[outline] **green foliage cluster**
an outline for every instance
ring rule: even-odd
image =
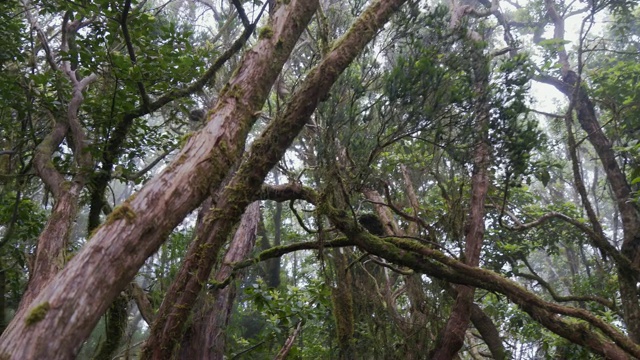
[[[329,358],[332,351],[330,346],[331,340],[331,333],[326,331],[332,327],[330,291],[326,284],[316,278],[302,287],[289,285],[284,288],[278,289],[268,288],[262,280],[258,279],[255,283],[251,284],[244,289],[240,306],[232,321],[237,325],[231,327],[230,346],[231,355],[240,353],[245,349],[249,349],[254,345],[260,345],[243,356],[251,358],[272,356],[280,350],[280,346],[298,324],[302,322],[302,332],[299,336],[300,340],[290,353],[292,359],[308,359]]]

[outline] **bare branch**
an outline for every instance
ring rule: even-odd
[[[232,2],[236,9],[245,29],[249,29],[252,25],[247,17],[247,16],[242,5],[239,0],[232,0]]]
[[[127,22],[127,18],[129,14],[131,7],[131,0],[125,0],[124,8],[121,16],[120,23],[125,41],[126,47],[132,64],[135,68],[137,64],[136,57],[131,38],[129,32]],[[149,98],[143,83],[138,80],[137,85],[140,93],[143,106],[147,111],[151,111],[149,102],[150,102]]]
[[[47,38],[39,24],[33,15],[30,10],[30,4],[28,0],[23,0],[22,4],[25,10],[25,15],[32,29],[36,31],[37,36],[45,52],[45,56],[48,63],[52,70],[56,71],[58,70],[58,66],[55,60],[55,55],[50,48]]]

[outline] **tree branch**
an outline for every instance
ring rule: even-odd
[[[134,67],[135,71],[139,71],[139,68],[137,68],[137,62],[136,57],[131,38],[129,32],[127,23],[129,12],[131,8],[131,0],[125,0],[124,8],[120,19],[120,23],[122,30],[126,46],[131,62]],[[141,81],[137,81],[138,89],[140,93],[143,106],[148,111],[150,112],[150,100],[143,83]]]
[[[587,311],[548,302],[526,290],[516,283],[488,270],[473,267],[446,256],[440,252],[413,241],[392,238],[378,239],[360,228],[340,205],[344,200],[337,198],[338,191],[329,196],[338,207],[322,205],[323,212],[339,230],[355,242],[357,246],[364,250],[398,264],[406,266],[420,272],[455,283],[469,285],[504,294],[534,319],[553,332],[575,343],[586,347],[596,353],[616,359],[628,359],[628,354],[640,358],[640,346],[613,327]],[[557,315],[573,317],[581,320],[602,331],[597,333],[582,322],[571,321]],[[602,339],[603,334],[610,340]]]

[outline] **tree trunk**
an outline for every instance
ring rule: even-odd
[[[273,17],[272,30],[247,53],[236,74],[221,94],[217,106],[209,113],[209,120],[202,130],[191,137],[174,162],[161,174],[152,180],[138,193],[113,212],[87,245],[38,296],[28,312],[19,313],[0,340],[1,355],[11,358],[72,358],[108,305],[133,277],[146,258],[156,251],[168,233],[208,195],[210,189],[220,183],[241,152],[246,135],[292,47],[317,5],[315,1],[294,1],[278,8]],[[270,168],[278,161],[312,114],[320,99],[325,97],[336,79],[361,51],[404,0],[388,0],[373,3],[335,45],[318,66],[312,70],[292,100],[283,117],[270,123],[265,132],[252,146],[253,156],[260,155],[260,168],[239,170],[245,177],[249,188],[228,186],[229,194],[242,199],[227,199],[226,204],[235,204],[222,221],[213,221],[227,229],[226,222],[242,213],[254,186],[259,187]],[[60,341],[54,342],[45,334],[57,333]],[[200,271],[197,278],[203,277],[207,271]]]
[[[611,144],[601,128],[596,115],[594,106],[586,92],[578,82],[578,75],[569,70],[562,80],[570,86],[565,94],[574,101],[578,120],[601,161],[608,181],[613,192],[622,220],[624,237],[621,252],[631,263],[635,270],[624,264],[617,263],[619,286],[620,284],[621,302],[625,323],[631,337],[636,343],[640,344],[640,307],[638,285],[640,275],[637,270],[640,265],[640,221],[637,207],[631,196],[631,189],[623,173],[618,164]]]
[[[265,281],[268,287],[273,288],[278,288],[280,285],[280,276],[281,258],[279,257],[278,257],[265,261],[264,265],[266,274]],[[283,207],[281,202],[276,202],[275,206],[276,208],[273,217],[273,225],[274,229],[273,242],[272,247],[281,246],[282,226],[282,213]],[[263,231],[262,247],[264,251],[270,247],[266,231],[263,225]],[[275,178],[275,185],[279,185],[279,175],[278,171],[274,169],[273,173]]]
[[[263,267],[263,276],[268,287],[273,288],[277,288],[280,283],[280,257],[270,259],[266,260],[262,263]],[[271,248],[271,247],[266,229],[264,225],[264,221],[262,218],[259,227],[259,234],[261,237],[261,242],[260,244],[262,252]],[[275,245],[275,239],[274,241],[274,247]]]
[[[579,76],[571,68],[566,50],[561,49],[557,52],[563,78],[561,82],[556,79],[546,79],[567,97],[576,111],[578,120],[589,141],[594,148],[603,166],[607,180],[611,187],[622,222],[624,236],[621,251],[623,258],[615,257],[617,268],[624,322],[631,337],[635,343],[640,344],[640,307],[638,283],[640,279],[640,215],[635,201],[631,196],[632,192],[624,174],[618,165],[612,145],[599,124],[594,105],[582,84]],[[555,2],[551,0],[545,0],[545,6],[554,26],[554,40],[564,40],[564,32],[565,20],[557,10]]]
[[[352,282],[351,275],[347,268],[348,262],[341,249],[332,249],[335,268],[335,277],[336,285],[332,289],[331,297],[336,326],[337,337],[339,353],[339,359],[349,360],[355,358],[354,341],[354,328],[355,330],[353,305]]]
[[[253,143],[249,152],[228,185],[224,187],[200,235],[196,237],[190,246],[187,256],[159,311],[157,319],[151,330],[151,342],[146,345],[143,358],[163,358],[171,355],[174,340],[182,336],[183,326],[203,285],[207,280],[218,252],[224,243],[229,232],[248,204],[258,193],[267,174],[278,162],[312,115],[319,101],[327,96],[334,82],[386,22],[391,15],[404,0],[376,1],[357,19],[353,25],[334,47],[309,74],[292,97],[284,113],[270,123],[261,135]]]
[[[274,14],[269,35],[259,40],[252,50],[248,51],[233,77],[221,92],[217,105],[209,114],[209,120],[203,129],[192,136],[167,169],[144,186],[139,192],[113,211],[87,244],[67,265],[50,284],[43,288],[29,307],[17,313],[0,340],[0,353],[14,359],[41,358],[74,358],[82,344],[110,303],[133,278],[139,268],[149,256],[155,252],[173,228],[209,194],[209,188],[219,185],[244,148],[244,141],[276,78],[300,34],[317,6],[317,2],[291,1],[288,6],[283,6]],[[55,333],[59,341],[51,341],[50,333]]]
[[[469,214],[466,225],[464,261],[467,265],[475,267],[479,265],[481,248],[485,230],[484,221],[485,212],[484,207],[489,184],[488,165],[489,167],[490,146],[488,135],[490,113],[488,97],[489,91],[489,66],[485,57],[476,53],[474,57],[474,94],[476,99],[475,108],[477,138],[473,157],[474,168],[471,180],[471,197]],[[449,319],[445,327],[441,340],[437,346],[433,358],[437,359],[451,359],[460,349],[464,343],[465,335],[471,315],[471,309],[474,299],[474,287],[458,286],[458,293]]]
[[[193,318],[191,326],[180,347],[180,358],[185,360],[196,359],[202,359],[223,360],[225,351],[225,332],[230,316],[237,290],[235,284],[233,282],[221,289],[215,289],[203,295],[203,307],[198,310]],[[255,202],[247,208],[222,263],[214,278],[217,283],[225,280],[231,275],[232,269],[230,264],[244,260],[254,247],[260,215],[260,202]]]
[[[294,344],[297,337],[300,333],[302,328],[302,322],[299,322],[296,327],[295,329],[287,339],[285,343],[274,359],[275,360],[283,360],[287,358],[290,351]]]
[[[104,341],[102,341],[96,352],[96,354],[92,359],[101,360],[110,360],[119,347],[120,341],[125,334],[128,317],[128,311],[129,297],[121,293],[111,305],[107,314],[105,328],[106,328]]]

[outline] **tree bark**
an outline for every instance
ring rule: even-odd
[[[622,220],[623,230],[623,241],[621,249],[622,255],[627,258],[635,269],[630,267],[623,263],[617,262],[618,276],[624,320],[631,337],[636,343],[640,344],[640,305],[638,283],[640,276],[636,269],[640,266],[640,226],[638,210],[631,196],[632,192],[624,174],[618,164],[611,143],[603,132],[597,119],[594,106],[587,94],[578,81],[578,76],[572,71],[568,71],[563,80],[566,84],[570,85],[570,92],[564,93],[574,102],[578,120],[583,130],[587,133],[588,139],[596,151],[602,163],[608,181],[611,187]]]
[[[283,360],[287,358],[290,351],[294,344],[297,337],[300,333],[302,329],[302,322],[299,322],[295,329],[287,339],[285,343],[278,353],[274,359],[275,360]]]
[[[330,181],[325,187],[326,191],[320,196],[310,189],[294,184],[287,186],[287,190],[277,190],[278,195],[271,196],[271,190],[265,188],[262,195],[266,198],[286,200],[302,199],[317,206],[319,215],[326,216],[335,227],[345,235],[347,239],[332,242],[331,246],[347,246],[354,244],[362,250],[381,257],[398,265],[405,266],[424,274],[456,284],[463,284],[502,294],[544,327],[568,340],[608,359],[617,359],[640,358],[640,347],[614,326],[585,310],[547,301],[527,290],[517,283],[491,271],[477,267],[471,267],[432,248],[427,244],[408,239],[389,237],[382,239],[371,234],[359,225],[357,219],[353,217],[344,192],[341,192],[340,177],[329,177]],[[309,243],[303,247],[289,245],[286,250],[261,255],[256,259],[262,259],[303,248],[319,248],[318,243]],[[253,260],[237,265],[241,267],[250,265]]]
[[[180,358],[185,360],[196,359],[202,359],[223,360],[225,351],[225,332],[230,316],[237,290],[234,282],[221,289],[215,289],[203,295],[203,307],[199,309],[195,315],[190,328],[182,342],[180,349]],[[215,282],[224,282],[231,274],[233,269],[231,265],[246,258],[253,248],[255,243],[260,215],[260,202],[254,202],[247,209],[242,217],[241,221],[222,263],[214,278]]]
[[[69,101],[66,117],[58,120],[51,131],[37,147],[34,159],[34,166],[38,175],[52,193],[55,201],[54,207],[47,223],[38,238],[35,261],[26,290],[21,299],[17,313],[24,312],[26,308],[31,302],[62,268],[66,261],[65,251],[72,233],[74,221],[77,215],[79,198],[86,181],[86,171],[91,168],[92,160],[85,141],[86,137],[78,119],[78,113],[84,98],[82,93],[96,78],[95,73],[79,81],[76,76],[75,71],[71,71],[69,61],[63,61],[61,69],[66,75],[72,86],[72,97]],[[69,182],[56,168],[52,160],[52,155],[66,137],[75,157],[76,173]],[[66,49],[66,36],[62,36],[61,51]],[[67,32],[67,21],[63,25],[63,32]]]
[[[465,264],[415,241],[390,238],[380,239],[363,230],[349,215],[348,207],[343,196],[339,191],[325,194],[324,199],[327,203],[319,204],[323,214],[329,217],[332,224],[363,250],[384,258],[397,264],[406,266],[434,277],[455,283],[478,287],[491,291],[496,291],[505,295],[536,321],[548,329],[574,343],[585,347],[596,353],[610,359],[627,359],[631,356],[640,357],[640,347],[612,326],[587,311],[545,301],[520,286],[516,283],[490,271]],[[335,189],[341,188],[336,184]]]
[[[480,255],[485,228],[484,223],[485,212],[484,207],[489,184],[488,165],[489,167],[490,145],[488,136],[490,113],[488,97],[489,69],[486,58],[479,54],[474,57],[474,93],[476,100],[475,109],[477,138],[474,153],[474,169],[471,179],[471,197],[469,214],[466,225],[464,261],[467,265],[474,267],[479,266]],[[449,319],[445,327],[441,339],[436,348],[433,358],[438,360],[451,359],[460,349],[464,343],[465,335],[471,315],[471,309],[474,299],[474,288],[466,286],[458,286],[456,299]]]
[[[581,82],[580,76],[571,69],[566,51],[562,47],[558,52],[558,60],[561,66],[562,81],[555,80],[550,82],[567,97],[576,111],[578,120],[582,128],[587,134],[587,138],[594,148],[603,166],[608,181],[612,190],[622,222],[624,237],[621,252],[624,258],[614,257],[616,261],[624,321],[631,337],[636,343],[640,345],[640,293],[638,288],[640,260],[640,215],[636,203],[631,196],[632,192],[624,174],[617,162],[612,145],[599,124],[594,105]],[[554,25],[554,40],[564,40],[564,19],[557,11],[555,2],[551,0],[545,0],[546,9]]]
[[[354,339],[354,331],[355,327],[354,318],[354,305],[351,273],[348,271],[348,262],[342,249],[332,249],[335,269],[335,278],[336,286],[331,288],[331,296],[335,320],[338,345],[339,359],[349,360],[355,358]]]
[[[355,22],[334,47],[310,73],[292,97],[284,113],[270,123],[258,139],[254,141],[248,154],[227,186],[222,189],[219,197],[201,232],[191,244],[185,261],[164,300],[151,331],[151,340],[157,344],[148,343],[143,354],[144,358],[162,358],[171,355],[173,345],[169,343],[182,336],[183,326],[203,285],[207,280],[218,252],[224,243],[229,232],[248,204],[258,193],[267,174],[278,162],[314,112],[319,101],[327,96],[331,87],[338,77],[361,51],[404,0],[388,0],[374,2]]]
[[[504,360],[508,358],[508,354],[504,347],[499,331],[490,317],[474,302],[471,306],[471,320],[475,328],[477,329],[492,355],[494,360]]]
[[[315,2],[293,1],[282,7],[273,15],[272,31],[247,52],[236,73],[222,91],[216,106],[208,115],[209,120],[203,129],[192,136],[167,169],[144,186],[141,190],[113,212],[96,232],[88,243],[47,286],[43,288],[29,307],[18,313],[0,339],[0,354],[9,358],[21,359],[34,358],[73,358],[101,315],[122,289],[127,286],[146,259],[155,252],[173,228],[209,194],[209,188],[219,185],[244,148],[244,140],[265,100],[271,87],[299,36],[317,6]],[[51,341],[50,333],[55,333],[59,341]]]
[[[121,340],[125,334],[128,317],[128,311],[129,297],[125,294],[120,294],[111,305],[106,317],[105,332],[105,338],[99,346],[93,359],[98,360],[108,360],[112,359],[114,354],[118,348]]]

